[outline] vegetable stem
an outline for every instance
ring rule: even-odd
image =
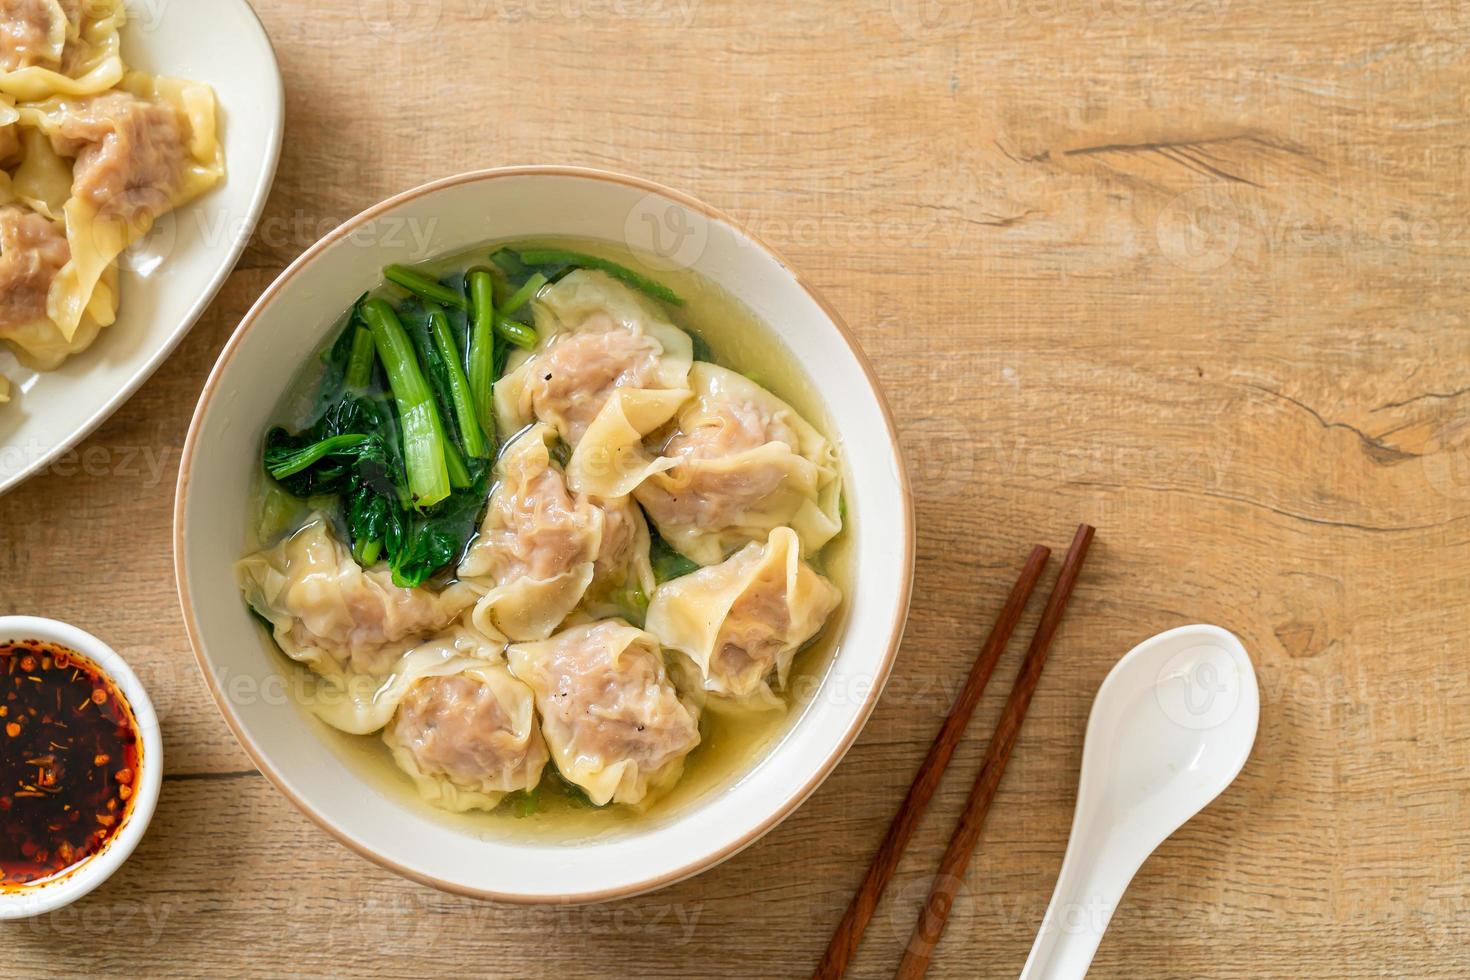
[[[539,292],[541,288],[547,284],[548,280],[544,274],[537,272],[530,277],[501,307],[501,312],[508,315],[517,311]]]
[[[381,299],[373,298],[362,303],[362,315],[372,333],[378,355],[384,366],[398,410],[402,435],[403,458],[414,505],[423,509],[444,500],[451,492],[446,460],[446,440],[432,392],[418,364],[412,344],[392,307]]]
[[[471,457],[483,459],[489,455],[486,439],[478,419],[478,409],[462,364],[462,358],[452,334],[448,318],[441,308],[429,307],[428,313],[431,338],[445,364],[449,393],[465,452]]]
[[[321,440],[285,457],[268,469],[273,478],[280,480],[306,469],[325,457],[364,444],[372,438],[363,434],[343,434]]]
[[[344,381],[347,387],[358,388],[366,387],[370,380],[375,354],[373,338],[370,330],[365,327],[358,327],[354,332]]]
[[[528,325],[501,315],[497,314],[494,321],[496,331],[504,338],[515,345],[524,349],[532,349],[537,345],[538,335],[534,328]]]
[[[401,265],[388,265],[384,271],[385,278],[397,285],[422,298],[461,310],[468,310],[469,304],[459,292],[442,284],[428,275],[415,269]]]
[[[368,541],[359,541],[355,550],[355,555],[360,565],[366,567],[376,562],[381,553],[383,543],[381,539],[375,539]]]
[[[683,306],[684,300],[671,289],[613,261],[599,257],[563,249],[526,249],[519,253],[520,262],[530,266],[570,266],[597,269],[647,294],[676,306]]]
[[[446,439],[444,445],[444,452],[447,471],[451,485],[456,490],[464,489],[472,485],[473,479],[459,451],[452,441]]]
[[[474,400],[478,421],[487,439],[493,439],[496,431],[493,402],[493,386],[495,378],[495,334],[494,277],[486,269],[471,269],[466,278],[471,300],[471,317],[468,347],[468,384]]]

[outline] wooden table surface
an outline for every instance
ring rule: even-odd
[[[1093,968],[1094,977],[1446,976],[1470,974],[1470,217],[1469,7],[1455,0],[1366,0],[1285,5],[1259,0],[869,0],[838,5],[698,0],[262,0],[288,88],[287,144],[264,221],[221,296],[156,376],[74,455],[0,500],[0,610],[63,617],[107,638],[142,671],[162,714],[170,765],[157,818],[137,856],[96,895],[64,912],[0,929],[0,974],[486,974],[508,977],[799,977],[814,964],[1030,545],[1064,546],[1079,519],[1100,532],[931,974],[940,978],[1017,974],[1045,908],[1068,834],[1087,712],[1097,686],[1121,653],[1156,630],[1201,620],[1234,629],[1253,656],[1263,689],[1259,742],[1238,782],[1146,863],[1119,909]],[[916,594],[906,640],[884,699],[848,759],[804,807],[757,845],[716,870],[648,897],[591,908],[523,909],[452,898],[383,872],[327,838],[255,772],[217,714],[193,663],[175,598],[170,551],[171,500],[184,432],[207,369],[255,296],[320,233],[390,193],[464,169],[539,161],[606,167],[669,182],[733,214],[787,255],[849,319],[874,362],[896,413],[915,488],[919,535]],[[890,976],[1020,659],[1015,642],[852,968],[855,977]]]

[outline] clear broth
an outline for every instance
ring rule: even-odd
[[[351,736],[312,718],[336,756],[386,797],[477,839],[512,837],[562,843],[613,837],[633,827],[646,828],[668,821],[747,777],[796,723],[833,660],[837,637],[842,633],[854,577],[849,534],[845,528],[813,561],[841,590],[845,599],[818,638],[796,656],[782,694],[786,710],[734,713],[704,711],[700,721],[701,742],[687,758],[683,776],[676,785],[644,809],[619,804],[593,808],[558,779],[543,777],[534,812],[520,812],[513,797],[493,812],[450,813],[421,801],[409,777],[397,767],[379,735]],[[646,265],[630,250],[599,240],[550,236],[492,242],[421,265],[442,276],[485,262],[489,254],[503,245],[561,247],[610,259],[668,285],[686,301],[683,307],[660,304],[672,322],[707,343],[715,363],[751,377],[789,404],[830,439],[834,427],[812,384],[778,336],[737,298],[690,270],[666,271]],[[311,505],[274,490],[262,472],[257,482],[255,533],[248,550],[268,546],[304,521]],[[294,380],[272,423],[296,428],[308,422],[321,369],[313,358]],[[276,650],[284,668],[310,673]],[[845,447],[833,438],[840,464],[845,464]],[[338,335],[334,330],[323,349]]]

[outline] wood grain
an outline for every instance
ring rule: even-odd
[[[1263,687],[1258,747],[1237,783],[1147,862],[1114,918],[1093,967],[1093,977],[1463,977],[1470,934],[1470,248],[1470,15],[1458,0],[1073,0],[858,0],[842,5],[676,0],[340,0],[259,0],[288,84],[288,141],[264,222],[222,294],[166,366],[75,456],[0,500],[0,610],[64,617],[107,638],[143,671],[162,713],[171,769],[157,820],[135,861],[72,913],[0,929],[4,974],[485,974],[594,978],[615,967],[650,977],[786,977],[810,973],[1013,579],[1015,556],[1084,519],[1100,531],[930,975],[1014,977],[1044,912],[1066,843],[1090,698],[1116,658],[1154,631],[1203,620],[1235,630],[1254,658]],[[600,165],[665,180],[737,215],[797,265],[853,323],[892,400],[915,481],[920,541],[913,616],[895,674],[864,735],[822,790],[771,835],[720,868],[652,896],[592,910],[522,910],[450,898],[390,876],[335,845],[250,770],[198,680],[175,602],[168,548],[172,490],[184,429],[209,366],[250,302],[320,232],[392,192],[470,167],[531,162]],[[962,745],[848,976],[889,977],[986,746],[983,737]],[[1004,660],[973,728],[991,731],[1016,667]]]
[[[982,646],[950,710],[938,730],[848,906],[834,932],[811,980],[839,980],[844,976],[877,907],[963,738],[973,715],[1050,556],[1049,548],[1039,545],[1033,548]]]
[[[986,751],[982,764],[949,842],[941,858],[935,878],[903,952],[894,980],[924,980],[958,897],[965,884],[965,875],[1045,666],[1052,642],[1063,618],[1095,534],[1095,528],[1083,523],[1077,530],[1038,623]]]

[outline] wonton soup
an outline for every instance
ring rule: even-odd
[[[474,830],[506,827],[567,839],[611,832],[630,819],[655,819],[738,779],[788,728],[831,658],[821,639],[835,633],[847,587],[841,462],[821,405],[780,341],[739,302],[691,272],[654,273],[606,242],[547,240],[489,245],[423,266],[386,268],[385,283],[352,304],[318,360],[302,368],[264,441],[255,538],[235,569],[245,599],[269,628],[299,701],[321,720],[339,754],[393,796],[418,801]]]

